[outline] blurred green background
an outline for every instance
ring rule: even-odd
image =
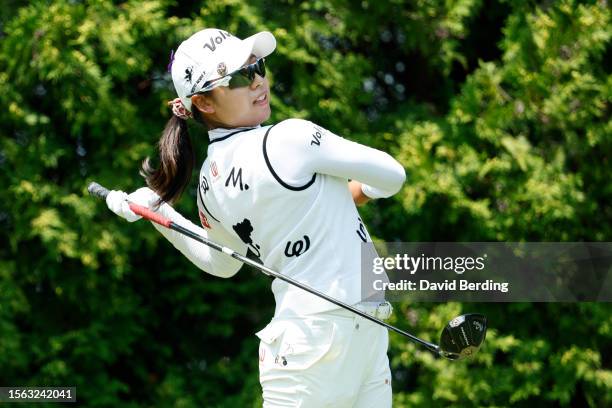
[[[169,53],[184,39],[203,27],[222,27],[243,38],[263,29],[275,33],[279,46],[268,59],[274,122],[290,117],[307,118],[347,138],[391,152],[406,168],[409,180],[393,199],[375,201],[360,209],[374,238],[387,241],[612,241],[612,227],[611,14],[608,1],[506,1],[502,0],[334,1],[227,0],[188,2],[152,1],[38,1],[0,0],[0,386],[76,386],[80,404],[93,407],[260,407],[256,332],[273,316],[270,281],[247,267],[230,281],[209,276],[189,263],[146,222],[128,224],[85,193],[90,180],[130,192],[144,184],[137,170],[145,156],[155,154],[155,144],[170,113],[165,101],[175,97],[167,67]],[[391,323],[434,342],[448,319],[462,312],[479,311],[488,315],[491,327],[484,347],[474,360],[462,362],[444,362],[392,333],[390,347],[395,407],[548,406],[612,406],[612,307],[608,304],[430,304],[398,304]],[[193,184],[176,208],[198,222]],[[199,163],[205,158],[208,137],[195,125],[192,130]]]

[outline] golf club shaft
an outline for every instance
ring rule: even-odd
[[[203,236],[181,226],[145,207],[129,202],[129,206],[132,211],[144,218],[185,235],[214,249],[224,253],[242,262],[259,270],[265,274],[281,280],[322,298],[338,306],[348,310],[366,319],[404,336],[425,347],[436,354],[440,352],[439,346],[421,339],[411,334],[374,317],[350,305],[331,297],[324,293],[319,291],[289,277],[275,271],[238,253],[230,248],[221,245]],[[93,182],[87,187],[90,194],[99,198],[105,199],[110,191],[97,183]]]

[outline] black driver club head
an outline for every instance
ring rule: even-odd
[[[484,315],[474,313],[459,316],[451,320],[444,329],[441,335],[439,349],[440,355],[448,359],[455,360],[462,359],[471,356],[477,352],[486,336],[487,324],[487,320]]]

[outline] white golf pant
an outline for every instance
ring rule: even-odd
[[[386,408],[392,405],[391,375],[387,356],[388,338],[388,329],[343,309],[332,311],[296,318],[275,318],[256,335],[260,338],[259,359],[260,381],[263,390],[264,408],[283,407],[321,408],[325,407]]]

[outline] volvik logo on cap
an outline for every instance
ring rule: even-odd
[[[228,33],[229,32],[219,30],[219,36],[211,37],[213,36],[210,37],[209,42],[204,44],[203,48],[208,48],[212,52],[216,51],[217,45],[221,44],[226,38],[233,37],[232,34]]]

